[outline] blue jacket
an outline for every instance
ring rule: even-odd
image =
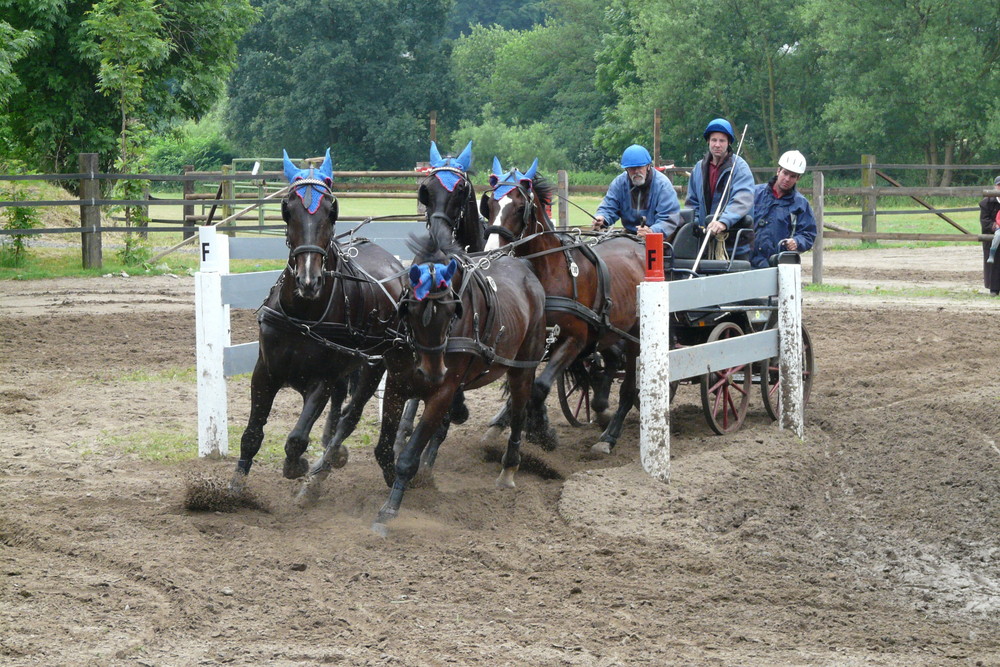
[[[620,219],[627,230],[634,233],[640,222],[640,216],[646,216],[646,224],[652,231],[664,234],[665,238],[674,232],[680,221],[680,207],[679,200],[670,179],[662,173],[652,168],[648,194],[647,209],[637,210],[632,206],[631,185],[627,172],[623,172],[612,181],[605,196],[597,210],[597,215],[603,216],[606,224],[610,226]]]
[[[784,239],[794,238],[798,247],[797,252],[805,252],[812,248],[817,232],[816,222],[810,204],[803,195],[794,189],[782,197],[776,198],[773,190],[774,178],[769,182],[755,186],[754,219],[755,241],[751,262],[754,268],[767,268],[769,258],[780,251],[778,244]]]
[[[733,154],[729,154],[722,166],[711,202],[707,201],[704,193],[707,165],[711,158],[710,154],[699,161],[692,170],[689,182],[685,206],[694,210],[694,223],[699,226],[705,226],[712,218],[721,201],[722,193],[731,177],[732,180],[718,220],[730,230],[747,215],[753,215],[754,207],[754,181],[752,173],[746,161]],[[745,257],[749,255],[750,249],[751,235],[745,231],[741,236],[741,246],[733,255]],[[736,240],[731,238],[727,246]]]

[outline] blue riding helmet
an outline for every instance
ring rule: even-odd
[[[726,134],[729,138],[731,144],[735,139],[732,127],[728,120],[721,118],[715,118],[707,126],[704,132],[704,139],[708,139],[709,135],[714,132],[720,132]]]
[[[652,159],[650,154],[647,149],[638,144],[634,144],[625,149],[622,155],[621,164],[621,168],[629,168],[645,166],[652,163]]]

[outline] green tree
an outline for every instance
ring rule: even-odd
[[[810,0],[799,7],[803,21],[813,25],[816,56],[832,92],[820,111],[830,144],[858,155],[859,150],[901,161],[914,161],[943,165],[940,180],[935,172],[928,173],[929,185],[949,184],[953,175],[947,165],[1000,155],[990,128],[1000,124],[1000,6],[993,0],[955,0],[947,3],[928,0],[890,0],[880,3],[860,5],[850,0]]]
[[[120,173],[141,172],[143,167],[144,145],[148,135],[142,122],[135,114],[144,104],[145,72],[160,66],[169,54],[169,42],[159,37],[163,31],[162,21],[155,8],[154,0],[100,0],[87,14],[82,26],[92,40],[90,44],[100,62],[97,87],[100,92],[117,101],[121,115],[120,151],[114,165]],[[124,248],[119,255],[126,264],[135,265],[147,260],[148,251],[136,236],[126,232]],[[127,200],[140,199],[144,193],[142,181],[124,180],[116,182],[115,193]],[[141,226],[150,222],[148,217],[140,207],[125,205],[125,227]]]
[[[9,98],[4,117],[12,147],[30,167],[44,171],[77,171],[76,155],[81,152],[100,152],[103,169],[113,164],[120,133],[121,119],[119,100],[97,93],[101,63],[94,36],[84,28],[85,14],[95,6],[94,0],[0,0],[0,19],[19,31],[31,30],[35,40],[24,56],[14,63],[11,71],[21,84]],[[236,43],[257,15],[247,0],[160,0],[154,7],[162,27],[156,38],[169,43],[169,55],[156,66],[143,70],[143,104],[134,114],[152,129],[177,118],[197,118],[206,112],[217,98],[235,59]]]
[[[473,141],[477,170],[488,173],[494,156],[499,157],[504,168],[517,167],[525,171],[537,156],[542,170],[549,173],[566,167],[570,162],[564,148],[558,142],[552,127],[544,123],[537,122],[526,125],[508,125],[494,115],[491,106],[486,104],[483,121],[477,124],[466,123],[452,136],[452,144],[463,147],[468,141]]]
[[[449,15],[449,25],[448,36],[454,38],[462,34],[470,34],[478,26],[497,26],[508,29],[520,30],[529,29],[544,20],[545,16],[544,0],[497,0],[487,3],[477,0],[454,0],[452,9]]]
[[[631,138],[650,139],[654,110],[662,109],[661,152],[692,163],[705,151],[700,131],[712,117],[727,117],[739,133],[745,123],[749,126],[744,151],[773,162],[788,143],[786,118],[797,113],[795,97],[788,92],[794,88],[800,61],[798,44],[803,30],[785,4],[775,0],[723,0],[711,3],[692,3],[681,0],[619,0],[613,5],[600,56],[601,89],[617,92],[619,102],[607,112],[598,141],[610,152],[619,152]]]
[[[447,44],[443,38],[450,0],[373,0],[363,3],[346,0],[261,0],[263,20],[242,40],[238,66],[230,82],[227,130],[242,150],[278,156],[283,148],[293,155],[316,154],[331,146],[336,168],[410,168],[418,160],[427,158],[428,142],[427,118],[432,109],[447,117],[452,109],[453,84],[449,76]]]
[[[14,69],[14,64],[26,54],[36,41],[35,35],[29,31],[17,30],[5,21],[0,20],[0,107],[5,106],[19,84],[18,78]]]

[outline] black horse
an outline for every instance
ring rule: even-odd
[[[362,240],[341,247],[333,237],[339,206],[331,191],[333,175],[329,151],[320,169],[298,170],[285,153],[285,174],[291,189],[282,202],[282,216],[286,224],[286,241],[290,249],[288,263],[259,311],[259,355],[251,380],[251,408],[233,481],[234,488],[242,487],[263,440],[263,431],[278,390],[288,385],[303,395],[303,410],[285,445],[284,477],[300,478],[309,468],[305,454],[309,441],[309,433],[329,399],[331,406],[323,436],[328,468],[343,466],[349,457],[342,441],[355,429],[364,406],[374,393],[385,369],[379,355],[393,337],[392,329],[398,321],[397,304],[404,288],[404,269],[395,257],[375,244]],[[340,409],[347,394],[347,377],[358,368],[362,372],[347,409],[341,414]]]
[[[410,348],[385,352],[387,373],[382,427],[375,455],[391,492],[373,527],[384,534],[386,522],[397,515],[406,489],[419,468],[422,454],[431,436],[445,419],[459,386],[475,389],[507,376],[511,405],[511,429],[502,463],[503,469],[497,483],[498,487],[514,487],[514,475],[520,463],[520,437],[536,368],[545,352],[544,291],[527,262],[504,256],[489,261],[464,255],[446,231],[440,228],[412,241],[415,257],[410,269],[410,292],[400,305],[401,321],[410,343]],[[424,400],[425,408],[422,417],[398,456],[394,458],[393,443],[404,401],[412,396]]]

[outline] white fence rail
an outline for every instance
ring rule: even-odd
[[[780,427],[793,430],[800,439],[804,437],[803,412],[801,310],[801,265],[789,263],[777,267],[723,275],[663,282],[644,282],[638,287],[639,297],[641,350],[638,381],[642,397],[640,411],[640,456],[643,467],[648,473],[662,481],[668,481],[670,469],[670,382],[778,356],[780,380]],[[778,305],[778,326],[773,329],[675,350],[670,349],[670,313],[777,295]]]
[[[230,308],[256,309],[260,306],[280,274],[281,270],[229,274],[230,259],[283,259],[289,256],[284,237],[228,237],[214,227],[201,227],[199,231],[200,269],[195,276],[196,347],[199,456],[226,456],[228,452],[227,378],[252,371],[258,357],[258,343],[254,341],[232,345]],[[410,233],[423,228],[423,222],[381,222],[367,224],[359,235],[373,240],[389,252],[408,260],[412,255],[404,244]],[[356,228],[360,223],[341,222],[336,225],[338,234]]]

